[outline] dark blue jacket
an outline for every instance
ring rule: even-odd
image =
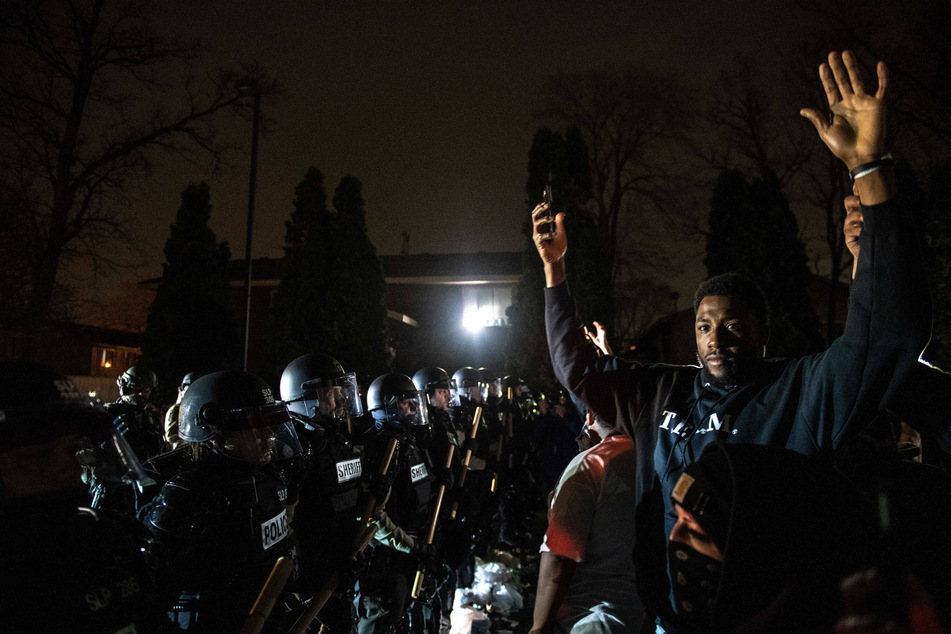
[[[669,494],[686,465],[699,457],[704,447],[714,441],[782,446],[806,455],[822,454],[834,463],[836,452],[871,420],[916,363],[930,335],[931,303],[916,235],[894,200],[865,208],[859,264],[850,297],[845,333],[822,353],[795,359],[763,361],[754,381],[723,393],[704,393],[699,366],[643,365],[608,356],[600,357],[586,338],[566,283],[546,290],[546,322],[553,367],[560,381],[605,420],[618,422],[635,441],[638,458],[636,561],[639,593],[646,607],[666,620],[670,618],[666,569],[666,538],[675,521]]]

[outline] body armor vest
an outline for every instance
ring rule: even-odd
[[[332,432],[302,430],[298,427],[306,458],[306,465],[300,489],[300,503],[295,513],[294,526],[302,547],[302,552],[308,562],[328,563],[349,555],[353,542],[357,517],[361,510],[359,504],[364,464],[343,436]]]
[[[430,519],[430,504],[433,486],[432,466],[426,453],[416,446],[411,433],[402,433],[400,438],[395,465],[394,478],[389,500],[386,505],[386,513],[399,526],[410,533],[415,534],[424,529]]]

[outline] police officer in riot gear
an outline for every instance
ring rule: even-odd
[[[351,590],[355,582],[352,559],[358,517],[362,509],[361,483],[364,470],[349,433],[350,419],[364,415],[355,373],[347,373],[334,358],[322,354],[306,354],[295,359],[286,366],[281,379],[281,395],[295,423],[303,452],[288,471],[292,488],[298,491],[287,500],[297,502],[292,523],[301,548],[303,574],[294,587],[305,598],[313,597],[336,569],[343,579],[337,588],[337,594],[326,603],[318,616],[324,626],[332,632],[349,632],[353,625]]]
[[[475,449],[475,442],[469,442],[465,429],[452,417],[450,407],[452,396],[452,381],[444,369],[437,367],[426,367],[419,370],[413,377],[413,383],[421,393],[425,394],[429,419],[434,432],[434,438],[428,449],[435,465],[442,467],[450,445],[455,447],[451,468],[451,472],[458,472],[462,457],[462,452],[468,447]]]
[[[451,407],[454,383],[443,368],[427,367],[419,370],[413,377],[414,384],[425,393],[429,404],[428,411],[436,433],[434,441],[430,449],[430,455],[438,472],[445,467],[445,458],[450,446],[454,447],[445,496],[443,500],[443,508],[456,508],[458,521],[443,521],[440,526],[443,537],[439,556],[451,570],[454,583],[444,583],[439,590],[440,606],[446,622],[452,609],[455,588],[471,585],[471,578],[466,569],[462,570],[460,581],[460,568],[471,556],[473,536],[459,509],[466,501],[453,486],[456,475],[461,475],[463,459],[467,449],[474,455],[478,448],[478,440],[469,437],[469,429],[459,419],[452,416]],[[471,426],[471,418],[466,421]]]
[[[533,475],[541,471],[539,452],[532,439],[532,424],[539,412],[534,396],[523,380],[515,374],[502,377],[501,385],[503,398],[499,405],[506,443],[506,449],[502,467],[506,474],[505,485],[500,492],[499,509],[499,542],[512,547],[520,545],[527,533],[524,523],[526,509],[531,508],[533,501],[546,499],[548,490],[543,490],[542,480]]]
[[[497,373],[486,367],[477,368],[482,376],[484,381],[487,385],[487,391],[486,400],[491,404],[497,403],[505,396],[502,387],[502,377]]]
[[[178,420],[181,401],[188,388],[200,375],[198,372],[188,372],[182,379],[178,387],[176,402],[166,411],[164,428],[166,441],[174,450],[181,442],[178,433]]]
[[[152,502],[144,521],[151,535],[147,553],[164,589],[168,590],[169,617],[183,630],[209,632],[238,631],[279,556],[287,555],[296,558],[296,544],[283,501],[286,486],[274,468],[273,462],[290,459],[301,452],[298,438],[285,404],[275,401],[270,387],[262,379],[245,372],[233,370],[212,373],[195,380],[183,397],[179,419],[179,436],[202,454],[194,466],[169,480]]]
[[[157,385],[156,375],[150,370],[141,366],[131,366],[116,380],[121,392],[118,401],[105,405],[114,416],[121,419],[118,424],[120,429],[141,460],[146,460],[164,451],[167,447],[164,438],[164,428],[160,413],[150,402],[152,393]]]
[[[490,491],[494,474],[498,474],[498,462],[496,453],[500,428],[497,409],[488,402],[489,382],[478,369],[468,366],[459,369],[453,376],[453,413],[470,434],[477,407],[482,407],[476,438],[477,442],[465,481],[465,498],[462,505],[466,521],[476,538],[486,528],[493,518],[496,508]]]
[[[141,465],[104,410],[90,405],[68,379],[37,363],[26,361],[0,361],[0,578],[0,630],[12,632],[163,632],[164,615],[155,596],[155,587],[138,542],[140,526],[110,512],[86,509],[87,497],[80,476],[82,464],[97,464],[101,479],[130,482],[142,476]]]
[[[392,485],[389,498],[374,520],[379,528],[371,544],[372,551],[367,569],[361,572],[357,605],[359,634],[380,634],[398,622],[411,605],[410,593],[417,569],[421,566],[431,569],[435,566],[434,549],[425,543],[425,534],[431,511],[431,498],[435,482],[430,461],[425,451],[417,447],[414,427],[429,425],[425,394],[420,392],[408,376],[397,373],[387,373],[372,381],[367,394],[367,407],[374,420],[377,434],[366,446],[367,464],[377,465],[389,439],[394,437],[399,441],[391,463]]]
[[[114,402],[105,405],[106,409],[115,420],[116,427],[142,462],[163,453],[168,447],[164,437],[164,430],[159,411],[149,402],[157,381],[155,373],[141,366],[131,366],[117,380],[120,390],[120,398]],[[106,508],[135,517],[139,502],[137,498],[141,491],[110,481],[108,477],[102,478],[94,465],[85,467],[83,471],[83,481],[88,484],[92,508],[101,509]]]

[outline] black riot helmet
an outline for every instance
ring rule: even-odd
[[[514,399],[522,399],[527,395],[529,391],[524,381],[516,375],[508,375],[502,379],[501,386],[506,398],[507,398],[508,388],[512,389]]]
[[[461,406],[469,402],[481,403],[486,399],[488,391],[488,386],[483,377],[480,371],[470,366],[459,369],[455,372],[452,378],[453,382],[453,404]]]
[[[504,398],[505,395],[502,390],[502,380],[500,376],[492,370],[484,367],[480,367],[479,370],[483,377],[483,379],[487,385],[487,398],[491,401],[495,402],[499,399]]]
[[[180,384],[179,389],[183,392],[187,390],[194,381],[202,375],[197,372],[188,372],[183,378]]]
[[[4,499],[22,499],[81,488],[81,466],[96,466],[98,478],[114,482],[130,482],[144,478],[142,467],[134,452],[113,424],[111,415],[102,407],[91,405],[67,378],[38,363],[24,360],[0,360],[0,490]]]
[[[134,365],[123,373],[116,381],[121,396],[129,396],[154,390],[158,383],[158,379],[152,371],[140,365]]]
[[[444,369],[439,367],[426,367],[419,370],[413,377],[413,382],[419,391],[431,394],[434,389],[451,389],[452,385],[452,380]]]
[[[428,416],[425,404],[425,396],[408,376],[398,373],[388,373],[378,377],[371,383],[367,393],[367,402],[368,408],[378,428],[385,422],[409,425],[428,425]]]
[[[349,417],[358,417],[364,413],[355,372],[346,373],[341,365],[331,356],[320,354],[305,354],[290,362],[285,368],[281,378],[280,389],[282,399],[293,416],[305,422],[323,419],[327,420],[332,419],[345,420]]]
[[[236,370],[226,370],[205,375],[193,382],[182,398],[179,417],[179,436],[187,442],[200,443],[212,441],[214,448],[231,457],[254,463],[265,463],[273,459],[286,459],[299,454],[301,447],[285,403],[275,400],[271,389],[264,380],[252,374]]]

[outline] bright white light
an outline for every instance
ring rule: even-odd
[[[473,333],[480,331],[484,324],[484,322],[479,314],[480,312],[478,308],[475,304],[470,304],[465,307],[463,313],[463,327]]]
[[[479,307],[479,321],[482,326],[488,326],[494,324],[494,307],[490,304],[485,304]]]

